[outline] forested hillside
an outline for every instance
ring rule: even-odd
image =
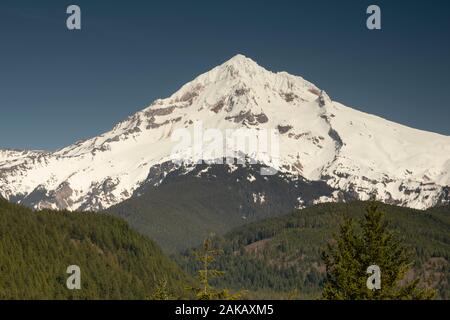
[[[222,249],[223,253],[217,259],[216,268],[225,271],[225,276],[216,280],[215,285],[237,289],[248,289],[250,297],[265,298],[319,298],[325,274],[325,268],[320,254],[343,220],[344,215],[355,218],[361,218],[368,203],[362,202],[353,202],[348,204],[323,204],[298,211],[290,215],[272,218],[240,227],[222,237],[216,237],[213,242],[217,248]],[[445,207],[421,211],[393,206],[379,204],[391,226],[411,251],[414,263],[413,270],[407,277],[412,278],[420,278],[422,285],[437,289],[438,298],[450,298],[450,274],[449,270],[450,246],[450,237],[449,208]],[[192,273],[198,267],[192,258],[192,250],[187,250],[179,259],[187,271]]]
[[[11,204],[0,198],[0,299],[145,299],[150,297],[160,281],[167,280],[168,289],[176,295],[183,295],[186,284],[192,283],[189,277],[174,263],[165,256],[154,242],[132,230],[125,222],[120,219],[103,214],[91,213],[44,211],[34,212],[22,206]],[[68,265],[78,265],[81,269],[81,290],[67,290],[66,281],[69,276],[66,272]]]
[[[36,212],[0,199],[0,299],[144,299],[151,298],[162,281],[167,283],[167,290],[174,299],[186,297],[186,287],[194,283],[193,277],[201,267],[195,260],[194,249],[187,250],[176,258],[187,273],[166,257],[154,242],[130,228],[127,223],[118,218],[105,214],[91,213],[44,211]],[[225,235],[213,238],[212,245],[220,252],[212,268],[224,271],[224,276],[212,281],[212,285],[234,291],[247,290],[246,298],[319,298],[326,272],[320,254],[346,215],[358,219],[363,216],[367,202],[353,202],[348,204],[322,204],[287,215],[267,219],[240,227]],[[449,207],[434,208],[426,211],[421,211],[379,204],[393,229],[412,252],[413,267],[407,278],[421,278],[421,285],[437,289],[438,298],[450,298],[449,278],[450,236]],[[69,265],[78,265],[81,269],[81,290],[68,290],[66,286],[67,275],[66,270]]]

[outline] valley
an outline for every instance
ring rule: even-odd
[[[325,279],[325,271],[320,255],[325,244],[330,240],[345,216],[361,218],[368,200],[378,201],[412,253],[414,265],[409,277],[419,280],[424,287],[436,289],[438,298],[449,299],[449,271],[450,137],[407,127],[354,109],[335,101],[323,90],[299,76],[267,70],[243,55],[237,55],[186,83],[169,97],[155,100],[152,104],[117,124],[108,132],[54,151],[0,150],[0,200],[0,259],[0,285],[2,297],[12,299],[148,299],[157,290],[164,297],[192,298],[185,289],[193,280],[200,267],[192,255],[206,238],[211,238],[216,249],[222,252],[214,266],[225,272],[224,278],[214,279],[214,287],[235,291],[247,290],[249,299],[319,299]],[[78,262],[89,286],[80,292],[64,290],[65,269]],[[250,143],[229,143],[228,136],[238,135],[243,142],[247,137],[241,132],[260,132]],[[266,145],[261,134],[269,132],[276,141],[275,147]],[[246,145],[263,145],[262,151],[246,149]]]
[[[197,273],[202,267],[193,254],[201,249],[197,246],[177,250],[171,247],[156,233],[161,242],[157,244],[151,240],[152,229],[147,230],[147,236],[142,236],[128,226],[123,220],[107,214],[70,212],[42,211],[34,212],[22,206],[9,203],[0,199],[0,295],[3,299],[152,299],[159,290],[173,299],[193,298],[186,288],[197,284]],[[345,216],[360,219],[369,203],[356,201],[345,204],[320,204],[285,215],[280,215],[235,227],[227,226],[231,230],[222,235],[206,235],[211,239],[213,247],[219,253],[210,268],[224,271],[224,275],[211,281],[214,287],[244,293],[244,299],[320,299],[326,271],[320,254],[333,236]],[[392,228],[412,254],[412,270],[407,274],[406,279],[419,279],[421,286],[436,289],[437,299],[448,299],[450,295],[449,263],[450,251],[450,206],[433,208],[424,212],[379,203]],[[67,290],[65,282],[67,278],[66,267],[75,264],[81,268],[81,290]],[[189,232],[180,232],[179,239],[189,244]],[[158,244],[166,248],[166,253],[160,250]]]

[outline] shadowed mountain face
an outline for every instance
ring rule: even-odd
[[[0,150],[0,195],[9,200],[35,208],[79,210],[104,210],[136,195],[138,190],[149,184],[148,178],[151,173],[163,169],[161,181],[177,168],[165,165],[171,160],[173,148],[178,143],[173,141],[175,132],[181,129],[191,131],[200,122],[204,130],[215,129],[222,131],[243,129],[275,130],[279,139],[279,154],[275,160],[266,154],[251,154],[235,146],[227,146],[214,157],[234,157],[242,153],[253,158],[263,165],[273,167],[282,175],[289,175],[292,181],[304,181],[321,187],[309,195],[308,188],[285,199],[291,210],[315,202],[340,201],[347,197],[365,200],[373,197],[387,203],[422,209],[449,202],[450,166],[450,137],[413,129],[352,109],[332,100],[326,93],[302,78],[285,72],[271,73],[243,55],[238,55],[221,65],[197,77],[168,98],[157,100],[148,107],[118,124],[110,131],[86,141],[81,141],[55,152]],[[214,146],[206,140],[201,153],[191,146],[180,153],[189,155],[183,160],[211,160],[206,157]],[[168,186],[157,180],[155,187]],[[179,187],[179,194],[190,191]],[[248,192],[257,194],[257,190]],[[278,204],[266,204],[270,207]]]
[[[161,170],[153,170],[146,183],[136,190],[135,196],[107,210],[124,218],[139,231],[152,237],[164,248],[170,251],[183,249],[197,245],[211,233],[222,234],[239,225],[292,211],[302,198],[301,207],[312,205],[322,196],[331,197],[335,190],[322,181],[308,181],[302,178],[280,173],[275,175],[265,176],[260,175],[262,165],[252,165],[248,163],[244,165],[198,165],[193,168],[180,167],[172,171],[157,186],[152,183],[160,180],[166,166],[161,166]],[[350,200],[350,195],[341,193],[342,200]]]

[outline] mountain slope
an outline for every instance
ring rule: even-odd
[[[264,218],[289,212],[298,204],[298,198],[303,199],[303,205],[313,205],[316,198],[324,195],[331,196],[333,191],[325,182],[318,181],[310,182],[303,179],[293,179],[288,175],[259,176],[261,165],[211,165],[201,164],[193,168],[180,168],[167,174],[162,182],[156,186],[151,183],[145,184],[136,191],[136,196],[106,210],[125,219],[137,230],[155,240],[162,248],[171,252],[198,245],[212,233],[221,235],[240,225]]]
[[[0,152],[0,194],[6,198],[32,207],[75,210],[102,210],[132,197],[141,186],[149,183],[151,171],[158,166],[166,166],[159,181],[153,181],[153,185],[158,186],[166,175],[177,168],[170,166],[174,155],[192,162],[226,157],[231,158],[249,157],[280,172],[311,181],[323,181],[336,191],[331,196],[323,195],[316,198],[317,202],[338,201],[342,198],[341,192],[362,200],[374,197],[384,202],[422,209],[449,202],[450,166],[450,137],[409,128],[344,106],[331,100],[326,93],[302,78],[284,72],[274,73],[266,70],[242,55],[238,55],[221,65],[199,76],[166,99],[156,100],[153,104],[118,124],[109,132],[85,141],[81,141],[55,152]],[[192,135],[200,125],[204,134],[209,129],[219,130],[223,133],[230,129],[239,136],[241,128],[259,132],[274,130],[277,137],[270,141],[270,150],[252,150],[259,143],[250,143],[251,150],[227,143],[222,147],[205,138],[201,151],[194,142],[173,153],[180,141],[173,141],[183,128]],[[299,198],[296,206],[303,206],[304,199]]]
[[[325,275],[324,265],[320,257],[321,252],[337,230],[345,215],[355,218],[362,218],[367,202],[351,202],[347,204],[321,204],[297,211],[293,214],[271,218],[237,228],[222,237],[216,237],[213,242],[217,248],[223,250],[223,254],[218,257],[215,267],[225,271],[225,276],[214,284],[235,289],[248,289],[254,298],[275,298],[286,297],[297,291],[294,296],[316,298],[320,295],[322,282]],[[414,253],[413,272],[407,276],[421,279],[422,284],[436,288],[440,298],[448,299],[450,295],[450,223],[448,214],[450,206],[428,210],[424,212],[412,209],[380,204],[381,208],[385,211],[387,219],[403,241]],[[193,273],[197,266],[193,258],[191,250],[186,250],[180,258],[180,262],[187,272]]]
[[[171,290],[181,295],[186,284],[192,283],[189,277],[176,265],[164,255],[155,243],[131,230],[128,225],[119,219],[108,216],[89,213],[81,214],[77,213],[44,211],[35,213],[24,207],[12,204],[0,198],[0,299],[140,299],[149,298],[155,289],[157,281],[166,279]],[[67,269],[71,265],[78,265],[81,270],[81,290],[70,290],[66,289]]]

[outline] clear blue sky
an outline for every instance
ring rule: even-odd
[[[283,71],[302,76],[327,91],[333,99],[347,105],[409,126],[450,135],[450,1],[366,1],[362,0],[268,1],[198,0],[168,1],[106,1],[96,0],[50,1],[0,0],[0,148],[28,148],[53,150],[83,138],[94,136],[110,129],[117,122],[150,104],[154,99],[166,97],[186,82],[238,53],[243,53],[271,71]],[[77,3],[82,9],[82,29],[79,33],[66,30],[66,6]],[[382,10],[382,31],[370,31],[365,28],[366,9],[369,4],[378,4]]]

